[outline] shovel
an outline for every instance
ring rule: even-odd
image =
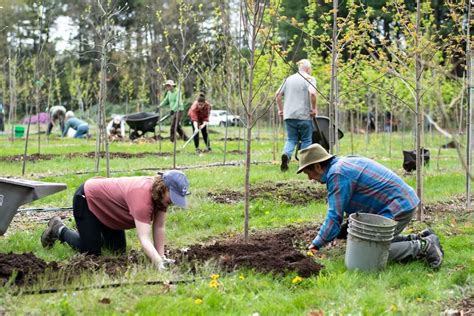
[[[184,149],[191,141],[199,132],[201,129],[199,128],[195,130],[193,134],[189,138],[182,147]]]

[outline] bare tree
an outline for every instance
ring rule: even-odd
[[[272,72],[273,60],[273,53],[269,54],[265,51],[271,51],[270,40],[272,34],[273,26],[268,24],[266,20],[266,13],[271,16],[271,12],[276,12],[278,4],[274,6],[269,0],[246,0],[241,2],[240,14],[243,34],[242,36],[243,44],[239,49],[246,48],[248,51],[248,57],[240,56],[241,63],[239,71],[239,88],[242,104],[245,112],[246,146],[244,196],[245,205],[244,210],[245,217],[244,222],[244,236],[246,243],[248,240],[249,224],[250,174],[252,139],[252,130],[258,121],[268,110],[275,101],[270,99],[270,89],[268,89],[268,83]],[[259,82],[255,81],[257,68],[262,62],[268,65],[259,76]]]
[[[109,2],[104,6],[101,0],[96,1],[101,14],[100,25],[98,29],[98,35],[101,40],[97,48],[100,55],[100,73],[99,96],[99,100],[97,116],[98,130],[96,140],[95,161],[96,159],[95,171],[99,172],[101,153],[105,146],[106,168],[106,173],[108,178],[110,174],[109,144],[106,132],[106,114],[105,105],[107,98],[107,82],[108,56],[112,44],[117,38],[113,25],[113,18],[121,13],[124,9],[123,7],[117,8],[110,4]]]

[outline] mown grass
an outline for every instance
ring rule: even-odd
[[[325,267],[319,276],[308,278],[297,284],[291,282],[296,275],[275,276],[243,270],[225,274],[211,263],[204,266],[193,276],[183,267],[161,274],[146,266],[139,270],[133,268],[116,281],[101,272],[91,274],[85,273],[72,283],[67,285],[68,291],[54,294],[13,296],[15,288],[7,287],[0,289],[0,306],[9,313],[58,314],[167,314],[171,315],[194,314],[200,315],[217,314],[223,315],[234,314],[247,315],[255,313],[262,315],[302,314],[320,310],[328,314],[436,314],[473,293],[473,243],[474,229],[471,216],[458,216],[447,211],[430,223],[439,234],[445,250],[445,261],[440,272],[433,272],[420,262],[405,264],[389,264],[384,271],[373,274],[347,271],[344,266],[344,250],[338,248],[323,251],[324,257],[319,259]],[[168,245],[175,248],[214,239],[222,234],[231,235],[241,233],[243,228],[243,204],[217,204],[208,198],[208,192],[226,189],[243,190],[244,166],[228,166],[186,170],[191,183],[190,207],[186,210],[171,209],[167,224]],[[69,159],[58,157],[52,160],[28,163],[25,178],[67,183],[67,190],[31,204],[26,207],[70,206],[72,195],[76,187],[94,174],[73,174],[94,169],[94,160],[80,157]],[[437,167],[437,147],[447,141],[437,137],[427,137],[428,147],[432,149],[432,162],[425,170],[425,198],[428,203],[447,199],[464,191],[465,176],[454,150],[443,150]],[[327,209],[323,201],[315,201],[301,207],[270,199],[252,200],[250,225],[253,230],[271,229],[297,223],[312,223],[316,226],[323,221]],[[388,153],[388,136],[371,134],[368,146],[364,135],[354,135],[354,153],[370,157],[403,175],[401,149],[410,149],[411,135],[393,134],[392,155]],[[38,224],[28,230],[10,231],[0,239],[1,252],[31,252],[48,261],[63,261],[74,255],[72,250],[60,244],[46,252],[38,241],[44,225]],[[278,161],[273,161],[272,144],[269,131],[263,130],[259,135],[265,139],[253,142],[252,159],[268,163],[252,165],[251,182],[255,184],[267,181],[306,180],[304,176],[295,174],[297,164],[292,162],[290,172],[280,173]],[[112,176],[153,174],[143,168],[171,168],[172,157],[156,157],[151,155],[143,158],[111,160]],[[205,164],[222,162],[223,142],[217,141],[221,134],[211,134],[213,153],[195,156],[192,143],[177,155],[178,166]],[[168,286],[147,286],[133,285],[112,289],[73,291],[74,286],[159,279],[163,280],[197,278],[193,283]],[[43,142],[41,153],[62,153],[94,151],[95,141],[88,141],[52,138],[49,143]],[[153,152],[158,150],[158,144],[113,143],[110,150],[117,152]],[[2,149],[0,156],[23,153],[23,143],[17,140],[13,144],[0,137]],[[21,163],[0,161],[1,176],[21,176]],[[140,249],[134,231],[127,231],[128,249]],[[340,154],[352,154],[348,134],[341,142]],[[219,286],[216,290],[209,286],[210,273],[220,273]],[[46,277],[30,289],[55,286]],[[412,186],[415,182],[414,174],[403,178]],[[230,155],[227,160],[243,160],[243,155]],[[171,151],[171,143],[163,142],[163,152]],[[422,229],[426,223],[414,222],[413,229]],[[237,142],[230,142],[228,150],[238,149]],[[29,152],[34,153],[37,147],[33,138]],[[238,130],[232,129],[230,137],[236,137]],[[110,304],[102,303],[104,298],[110,298]],[[279,151],[283,145],[280,140]]]

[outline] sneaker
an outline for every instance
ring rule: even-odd
[[[281,164],[280,168],[282,172],[286,172],[288,169],[289,158],[288,155],[284,154],[282,154],[281,159]]]
[[[441,265],[443,260],[444,252],[442,248],[438,238],[434,233],[420,239],[427,243],[421,253],[425,259],[432,269],[438,270]]]
[[[59,232],[60,228],[64,226],[63,222],[61,220],[58,216],[54,216],[56,217],[51,218],[48,224],[46,229],[43,233],[41,237],[41,242],[43,247],[46,248],[51,248],[59,237]]]

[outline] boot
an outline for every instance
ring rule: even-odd
[[[392,242],[406,241],[410,241],[421,240],[421,239],[430,235],[434,234],[434,232],[431,228],[427,228],[417,234],[401,235],[395,236],[393,241]]]
[[[43,233],[41,237],[41,242],[43,247],[46,248],[50,248],[54,245],[55,241],[59,239],[59,232],[61,228],[65,226],[64,224],[58,216],[54,216],[56,217],[51,218],[48,224],[46,229]]]
[[[438,270],[442,263],[444,255],[444,252],[438,238],[435,234],[431,234],[427,236],[422,238],[420,242],[425,243],[421,251],[421,255],[427,262],[433,270]]]

